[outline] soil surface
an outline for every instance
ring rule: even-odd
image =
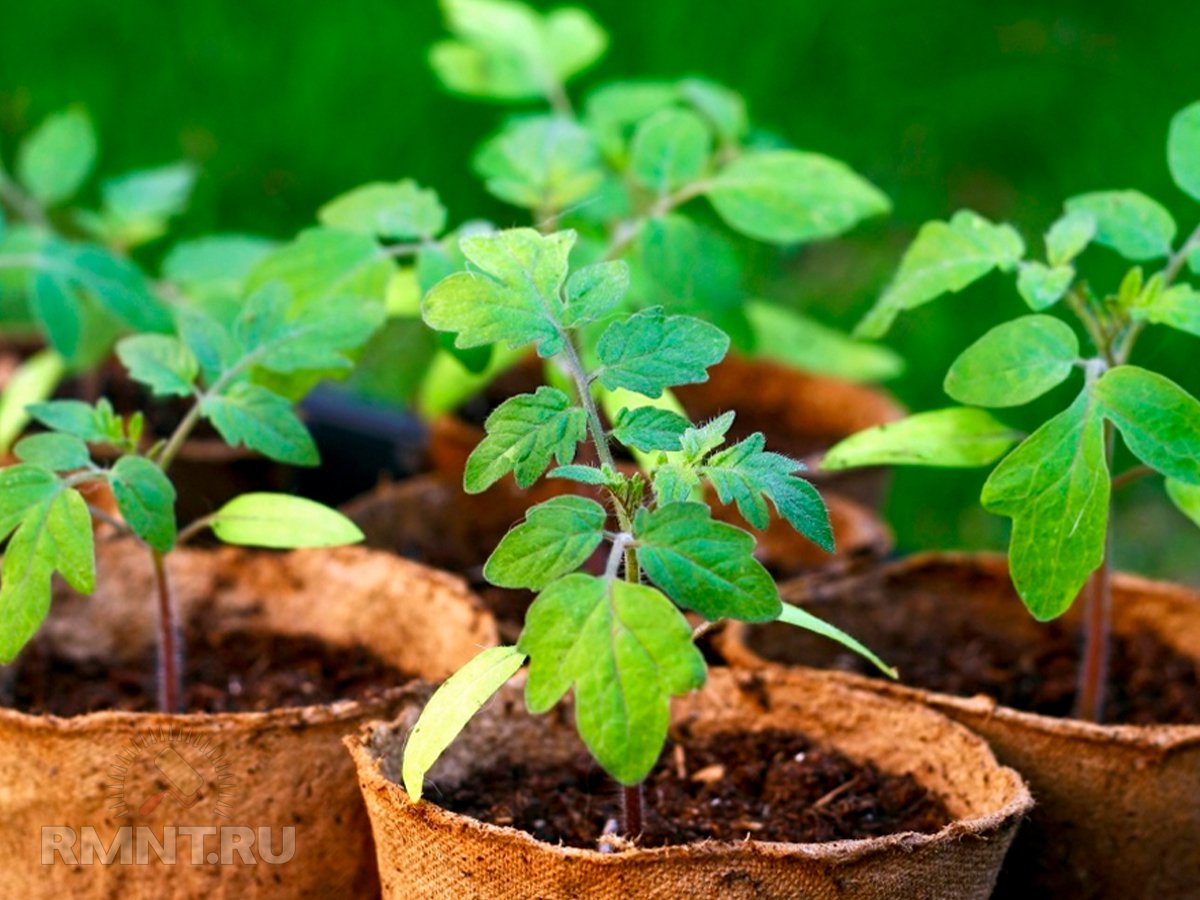
[[[950,614],[942,617],[921,615],[901,604],[876,616],[874,604],[870,614],[862,608],[842,612],[821,606],[812,611],[851,632],[900,672],[901,684],[962,696],[985,694],[1012,708],[1057,717],[1072,716],[1082,649],[1082,635],[1074,624],[1060,620],[1037,624],[1035,635],[1028,640],[996,629],[985,633],[979,623]],[[1107,724],[1200,724],[1200,662],[1163,643],[1152,632],[1144,631],[1114,636],[1111,645],[1111,665],[1104,719]],[[876,669],[856,655],[798,639],[795,632],[769,625],[746,633],[752,650],[773,661],[837,668],[873,677],[882,677]]]
[[[941,800],[910,777],[884,774],[870,764],[856,764],[831,748],[816,746],[802,734],[769,730],[754,733],[724,732],[698,739],[682,733],[669,743],[659,763],[645,783],[646,829],[637,844],[648,848],[707,840],[755,840],[806,843],[881,836],[902,832],[935,833],[952,820]],[[452,795],[433,796],[443,807],[493,824],[517,827],[543,841],[594,850],[604,834],[615,832],[620,814],[620,790],[590,758],[584,753],[567,764],[548,766],[503,760],[475,774]]]
[[[211,713],[259,711],[366,698],[408,681],[410,677],[361,647],[335,647],[315,638],[250,631],[213,632],[208,629],[188,628],[184,678],[184,693],[187,711]],[[52,655],[44,642],[34,642],[17,661],[12,686],[0,692],[0,704],[28,713],[73,716],[103,710],[154,712],[156,708],[156,660],[152,650],[134,663],[119,665],[100,660],[70,661]]]

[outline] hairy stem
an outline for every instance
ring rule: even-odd
[[[201,404],[198,398],[197,401],[189,410],[169,439],[158,457],[157,464],[163,472],[167,471],[176,456],[199,421],[201,416]]]
[[[158,601],[158,703],[160,710],[165,713],[181,712],[182,682],[182,651],[170,583],[163,554],[153,549],[152,554]]]
[[[1079,719],[1098,723],[1102,721],[1108,684],[1111,635],[1112,525],[1112,506],[1111,501],[1106,528],[1104,556],[1101,566],[1090,576],[1086,589],[1087,595],[1085,615],[1083,661],[1080,669],[1074,716]],[[1114,445],[1114,431],[1110,421],[1104,421],[1104,432],[1106,467],[1111,468]]]

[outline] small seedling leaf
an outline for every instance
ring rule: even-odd
[[[1122,365],[1107,371],[1095,385],[1096,398],[1104,415],[1115,424],[1128,448],[1143,462],[1169,478],[1189,484],[1200,485],[1200,403],[1189,393],[1166,377],[1136,366]]]
[[[915,414],[893,423],[889,423],[859,432],[837,444],[826,453],[820,468],[827,471],[874,465],[918,465],[951,468],[989,465],[1001,456],[1021,438],[1021,434],[1005,425],[983,410],[963,407],[952,408]]]
[[[1095,242],[1111,248],[1130,261],[1152,260],[1169,255],[1176,232],[1176,225],[1168,211],[1157,202],[1137,190],[1093,192],[1068,199],[1064,207],[1068,213],[1081,212],[1092,215],[1096,222]]]
[[[1200,102],[1195,102],[1174,115],[1169,128],[1167,153],[1170,172],[1177,185],[1194,199],[1200,200]]]
[[[286,399],[259,385],[240,381],[222,394],[206,397],[202,404],[203,414],[209,419],[225,441],[232,446],[243,445],[277,461],[295,465],[310,466],[319,464],[319,453],[310,435]]]
[[[651,406],[643,406],[632,409],[623,408],[618,411],[611,435],[624,446],[646,452],[655,451],[680,451],[682,434],[691,427],[688,420],[674,411]]]
[[[422,188],[412,180],[407,179],[396,183],[372,183],[361,186],[341,195],[323,206],[318,213],[319,222],[329,227],[362,233],[390,241],[427,240],[439,235],[446,226],[446,211],[433,190]]]
[[[116,351],[119,359],[133,379],[151,388],[156,396],[191,396],[200,370],[199,363],[190,349],[179,339],[164,335],[137,335],[123,339],[117,346]]]
[[[577,496],[561,496],[528,509],[524,522],[511,529],[489,557],[484,569],[484,578],[498,587],[540,589],[560,577],[576,570],[587,561],[603,540],[607,511],[594,500]]]
[[[35,131],[27,137],[18,150],[16,165],[17,177],[26,190],[40,203],[47,206],[53,206],[71,197],[82,185],[92,170],[97,156],[97,142],[94,128],[86,112],[79,108],[70,108],[47,117]]]
[[[832,640],[861,656],[872,664],[884,674],[894,679],[898,677],[898,672],[860,642],[840,629],[801,608],[785,602],[779,616],[778,621],[804,629]]]
[[[586,415],[582,409],[572,405],[567,395],[557,389],[543,386],[533,394],[523,394],[506,400],[490,414],[485,424],[487,435],[470,454],[464,471],[464,489],[470,493],[482,492],[511,471],[520,487],[529,487],[554,460],[563,465],[572,461],[577,444],[586,437]]]
[[[1058,319],[1044,315],[1028,315],[996,326],[968,348],[955,360],[945,378],[944,389],[951,398],[963,404],[999,408],[1017,406],[1030,402],[1064,381],[1072,372],[1079,354],[1078,339],[1070,327]]]
[[[608,390],[623,388],[656,399],[666,387],[707,381],[707,368],[723,359],[729,347],[729,338],[718,328],[698,318],[679,315],[666,315],[661,308],[652,308],[611,324],[600,337],[596,350],[602,363],[598,378]]]
[[[361,542],[364,538],[360,529],[340,512],[306,498],[276,493],[249,493],[234,498],[213,514],[210,526],[215,535],[226,544],[283,549],[341,546]]]
[[[122,516],[133,531],[155,550],[165,554],[173,548],[176,536],[175,502],[176,494],[174,487],[159,467],[143,457],[128,455],[120,458],[110,471],[110,483]]]

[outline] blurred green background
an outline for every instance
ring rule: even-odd
[[[737,8],[712,0],[656,3],[596,0],[588,5],[613,36],[608,54],[573,90],[578,98],[590,85],[614,78],[703,74],[744,92],[754,120],[797,145],[843,158],[882,187],[895,200],[895,214],[840,241],[798,251],[758,276],[759,291],[849,327],[877,295],[918,224],[966,205],[1017,225],[1040,252],[1040,234],[1068,195],[1091,189],[1137,187],[1161,199],[1188,231],[1200,217],[1200,210],[1172,187],[1164,161],[1165,130],[1171,113],[1200,96],[1195,60],[1200,3],[1012,2],[765,0]],[[488,198],[467,167],[472,149],[497,123],[505,110],[459,100],[440,91],[426,65],[426,47],[443,32],[433,0],[286,3],[278,0],[124,0],[118,3],[42,0],[35,4],[7,4],[0,40],[0,149],[9,159],[15,139],[50,111],[81,100],[93,114],[102,139],[101,172],[112,173],[187,156],[204,166],[196,201],[173,235],[241,229],[285,238],[307,223],[321,202],[363,181],[411,176],[438,189],[455,219],[483,214],[507,225],[514,215]],[[989,327],[1021,307],[1011,282],[993,275],[984,283],[902,319],[889,341],[910,359],[910,371],[890,388],[913,409],[946,406],[940,380],[953,356]],[[1000,546],[1005,523],[977,510],[982,473],[906,470],[897,476],[889,511],[902,547]],[[1165,501],[1158,483],[1146,482],[1122,498],[1118,562],[1139,570],[1200,582],[1197,535]],[[1189,341],[1157,330],[1143,338],[1138,355],[1200,393],[1200,367]],[[1022,425],[1065,406],[1069,388],[1007,418]]]

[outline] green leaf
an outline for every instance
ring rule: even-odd
[[[945,378],[944,389],[949,396],[960,403],[988,407],[1014,407],[1030,402],[1064,381],[1070,374],[1078,360],[1079,350],[1078,339],[1070,327],[1058,319],[1043,314],[1020,317],[995,327],[969,347],[955,360]]]
[[[567,395],[557,389],[543,386],[533,394],[522,394],[506,400],[490,414],[485,423],[487,435],[469,456],[464,473],[464,488],[469,494],[482,492],[511,471],[520,487],[529,487],[542,473],[554,458],[561,464],[569,463],[574,455],[576,445],[586,437],[587,424],[585,411],[571,403]]]
[[[223,394],[206,398],[201,405],[203,415],[210,420],[225,441],[232,446],[243,445],[280,462],[296,465],[313,466],[319,464],[319,454],[306,428],[296,416],[289,401],[271,391],[256,384],[240,382]]]
[[[0,542],[8,537],[31,509],[47,502],[60,488],[60,481],[49,471],[39,466],[24,464],[17,464],[0,469]]]
[[[619,168],[625,168],[626,145],[636,124],[657,112],[675,105],[681,99],[677,85],[666,82],[631,81],[627,82],[610,82],[601,85],[588,95],[585,106],[585,123],[604,153]]]
[[[892,205],[883,193],[842,163],[821,155],[790,150],[746,152],[711,178],[706,193],[719,215],[731,228],[758,240],[782,244],[829,238],[844,233],[866,218],[887,213]]]
[[[657,466],[654,470],[652,482],[656,501],[659,506],[675,503],[686,502],[697,498],[701,482],[698,472],[692,467],[675,463],[668,463]]]
[[[746,621],[770,621],[778,616],[780,608],[778,591],[769,573],[753,556],[755,540],[751,534],[734,526],[711,519],[710,509],[703,503],[679,502],[661,506],[652,511],[645,508],[639,509],[634,525],[639,561],[646,575],[679,605],[696,611],[712,622],[728,617]]]
[[[603,539],[607,512],[598,502],[583,497],[567,495],[555,498],[528,509],[524,522],[509,531],[490,556],[484,568],[484,577],[491,583],[500,587],[540,589],[562,576],[576,570],[587,561]]]
[[[532,604],[517,648],[529,656],[530,666],[526,688],[526,701],[531,713],[548,711],[574,685],[576,724],[584,743],[606,771],[623,784],[637,784],[655,765],[667,737],[670,698],[702,687],[706,672],[704,659],[692,642],[691,630],[684,616],[658,591],[646,586],[574,574],[550,584]]]
[[[162,267],[163,277],[192,291],[240,293],[243,285],[255,267],[278,246],[276,242],[264,237],[238,234],[214,234],[175,244],[163,260]]]
[[[739,94],[725,86],[705,79],[687,78],[678,83],[679,96],[707,119],[723,142],[735,145],[745,136],[749,128],[745,102]]]
[[[234,334],[256,366],[275,373],[290,373],[307,370],[334,370],[351,368],[353,363],[349,353],[363,345],[382,323],[382,309],[376,306],[364,306],[347,294],[330,298],[320,305],[289,313],[292,307],[290,294],[281,283],[273,282],[265,285],[250,297],[234,326]]]
[[[507,101],[530,99],[557,94],[563,82],[592,65],[605,51],[608,37],[585,10],[568,6],[541,15],[522,3],[505,0],[442,0],[447,25],[458,40],[440,41],[431,48],[430,61],[439,79],[452,91],[475,97]]]
[[[892,678],[898,678],[899,674],[895,668],[889,666],[863,644],[840,629],[824,621],[806,610],[788,603],[784,602],[778,621],[804,629],[830,639],[849,649],[870,662],[884,674]]]
[[[1200,201],[1200,102],[1195,102],[1183,109],[1174,116],[1169,127],[1167,153],[1170,172],[1177,185],[1185,192],[1195,199]]]
[[[315,228],[304,231],[293,241],[278,248],[263,258],[246,279],[245,290],[250,294],[272,281],[282,282],[290,291],[293,299],[292,312],[320,307],[334,298],[354,298],[365,306],[383,311],[387,287],[396,265],[381,252],[376,241],[368,235],[332,228]]]
[[[1170,478],[1190,484],[1200,484],[1200,402],[1168,378],[1136,366],[1122,365],[1109,370],[1095,384],[1095,396],[1103,414],[1115,424],[1131,452],[1146,464]]]
[[[408,737],[404,750],[402,773],[406,791],[414,802],[421,800],[425,776],[448,746],[452,743],[473,715],[519,670],[527,657],[515,647],[503,646],[483,650],[448,679],[434,692]]]
[[[28,407],[41,403],[49,398],[54,392],[65,373],[64,359],[52,350],[45,350],[35,354],[20,364],[12,373],[0,394],[0,455],[6,454],[13,443],[25,429],[30,419]]]
[[[566,281],[567,306],[563,316],[563,325],[568,328],[574,328],[586,323],[598,320],[618,306],[629,290],[630,276],[628,265],[622,259],[597,263],[576,270]]]
[[[560,292],[567,275],[569,253],[575,241],[575,232],[565,231],[544,237],[532,229],[524,228],[462,239],[461,250],[479,270],[452,274],[436,284],[423,300],[422,312],[425,322],[436,330],[457,332],[456,347],[466,348],[504,342],[513,348],[536,341],[540,355],[548,357],[562,350],[563,338],[560,328],[564,318],[564,306]]]
[[[1149,260],[1169,256],[1177,227],[1167,210],[1158,203],[1138,190],[1096,192],[1080,195],[1066,201],[1065,208],[1068,213],[1080,212],[1093,215],[1096,222],[1095,242],[1111,248],[1129,260],[1136,261]]]
[[[91,121],[82,109],[73,107],[47,117],[41,124],[20,146],[16,162],[16,175],[25,188],[40,204],[53,206],[71,197],[81,186],[93,169],[97,153],[97,141]]]
[[[95,573],[93,539],[90,518],[85,501],[74,489],[66,489],[56,482],[53,491],[27,512],[9,543],[2,562],[0,590],[0,663],[10,663],[36,632],[49,611],[53,573],[58,570],[72,587],[86,594],[94,590]]]
[[[215,535],[226,544],[284,549],[339,546],[361,542],[364,538],[358,527],[338,511],[306,498],[278,493],[249,493],[237,497],[223,505],[212,517],[210,526]]]
[[[187,161],[151,169],[134,171],[105,181],[102,185],[104,212],[100,221],[100,234],[127,246],[137,245],[161,236],[166,231],[167,220],[182,213],[186,208],[198,174],[196,167]]]
[[[1024,253],[1024,245],[1018,233],[1009,225],[991,223],[967,209],[955,214],[949,222],[934,221],[924,224],[904,255],[896,275],[875,306],[856,328],[856,337],[881,338],[901,311],[917,308],[947,293],[957,293],[995,269],[1006,271],[1014,267]]]
[[[597,346],[597,353],[603,365],[598,372],[599,381],[609,390],[622,388],[654,398],[659,396],[665,387],[707,381],[707,368],[723,360],[729,346],[729,338],[718,328],[696,317],[664,314],[661,308],[652,308],[611,324],[601,336]]]
[[[68,471],[83,468],[91,462],[90,454],[85,443],[78,438],[70,435],[57,433],[43,433],[27,437],[18,442],[14,449],[14,455],[23,462],[38,466],[51,471]]]
[[[629,173],[643,186],[661,196],[666,196],[677,189],[698,179],[705,171],[712,149],[712,135],[704,120],[694,113],[683,109],[664,109],[644,120],[635,131],[630,149]]]
[[[199,364],[195,356],[179,339],[163,335],[137,335],[123,339],[117,346],[117,356],[134,380],[149,386],[156,396],[191,396],[195,388],[195,382],[199,374]]]
[[[1200,527],[1200,486],[1186,483],[1171,479],[1167,479],[1165,483],[1167,493],[1173,504],[1188,518],[1196,525]]]
[[[1068,265],[1062,265],[1051,268],[1039,262],[1021,262],[1019,267],[1017,286],[1020,294],[1030,308],[1036,311],[1041,311],[1057,303],[1067,292],[1075,278],[1075,269]]]
[[[539,215],[566,209],[595,193],[599,188],[604,176],[598,151],[588,132],[570,119],[557,116],[539,116],[509,122],[500,132],[482,145],[473,162],[474,170],[484,181],[488,191],[504,201],[533,210]]]
[[[1200,336],[1200,292],[1188,285],[1176,284],[1164,290],[1158,290],[1146,304],[1133,306],[1130,310],[1130,314],[1133,319],[1167,326],[1192,335]]]
[[[889,380],[903,372],[904,362],[895,352],[884,346],[855,340],[836,330],[788,308],[762,300],[750,300],[745,307],[754,335],[754,356],[806,371],[858,382],[876,382]]]
[[[805,469],[802,464],[778,453],[764,452],[765,438],[761,433],[756,433],[742,441],[711,456],[703,468],[703,474],[713,485],[722,503],[736,502],[739,511],[749,524],[758,529],[766,529],[769,519],[767,505],[768,499],[774,504],[778,513],[796,530],[831,554],[835,551],[834,537],[825,505],[818,492],[810,483],[794,474]]]
[[[1044,424],[998,465],[984,485],[981,499],[986,510],[1013,519],[1009,556],[1013,584],[1034,617],[1042,621],[1058,617],[1070,607],[1089,576],[1104,561],[1110,482],[1105,456],[1102,415],[1086,388],[1069,408]]]
[[[1097,224],[1093,214],[1080,210],[1063,214],[1051,227],[1045,237],[1045,241],[1048,261],[1052,267],[1062,267],[1067,265],[1086,248],[1096,234]]]
[[[108,407],[109,415],[104,415],[96,408],[78,400],[63,400],[29,405],[28,411],[32,418],[51,429],[75,436],[88,443],[106,443],[113,435],[108,426],[111,415],[111,406]]]
[[[646,452],[658,450],[671,452],[680,450],[682,434],[691,426],[686,418],[670,410],[647,406],[632,409],[622,408],[618,413],[611,433],[613,437],[623,445]]]
[[[176,536],[175,504],[176,492],[170,481],[158,466],[143,457],[128,455],[120,458],[110,471],[110,483],[122,516],[133,531],[155,550],[165,553],[173,548]]]
[[[591,466],[572,464],[574,465],[558,466],[546,473],[547,478],[558,478],[584,484],[602,486],[611,484],[614,480],[613,473],[604,471],[603,469]]]
[[[983,466],[991,464],[1021,438],[1020,434],[980,409],[955,407],[946,409],[915,414],[895,422],[864,430],[845,439],[827,451],[820,468],[827,471],[874,465],[919,465],[946,468]]]
[[[394,183],[375,182],[358,187],[325,204],[318,212],[318,220],[328,227],[363,233],[389,241],[429,240],[441,233],[446,224],[446,212],[434,190],[421,188],[414,180],[407,179]]]

